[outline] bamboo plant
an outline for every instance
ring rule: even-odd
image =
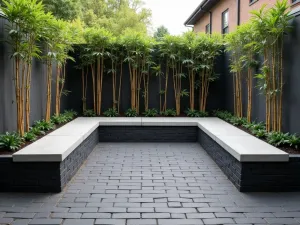
[[[3,5],[1,9],[10,23],[7,28],[8,30],[10,39],[8,41],[13,50],[12,58],[14,59],[14,80],[17,111],[17,129],[20,135],[23,136],[25,131],[29,131],[30,121],[30,96],[31,80],[32,62],[33,58],[39,58],[41,51],[37,43],[45,30],[45,22],[51,15],[45,13],[42,3],[35,0],[11,0],[9,1],[3,1]],[[25,120],[24,117],[24,109],[25,111]]]
[[[261,71],[262,72],[255,77],[259,80],[260,88],[266,96],[266,127],[267,131],[276,131],[280,132],[282,128],[282,119],[283,97],[284,76],[283,69],[283,44],[284,34],[288,32],[291,28],[289,21],[294,17],[289,14],[289,6],[287,0],[281,1],[277,0],[275,6],[267,10],[264,6],[259,10],[253,12],[252,22],[255,31],[257,35],[256,44],[263,54],[264,60]]]
[[[237,29],[237,30],[226,35],[226,51],[229,52],[230,56],[230,71],[233,75],[233,80],[234,102],[234,112],[235,116],[239,117],[243,117],[243,111],[242,90],[242,81],[243,77],[242,74],[244,66],[243,57],[243,45],[241,35],[239,31],[239,29]]]
[[[101,114],[102,96],[103,83],[104,69],[104,59],[109,55],[107,51],[107,48],[109,44],[112,37],[112,34],[108,31],[104,29],[100,28],[90,28],[86,30],[85,35],[85,39],[89,48],[91,49],[92,55],[93,56],[95,57],[96,61],[96,73],[93,72],[93,68],[92,67],[92,71],[96,76],[95,82],[96,90],[95,96],[96,104],[95,103],[96,110],[96,114],[99,115]]]
[[[222,36],[217,34],[205,35],[207,34],[198,36],[198,41],[196,53],[196,59],[197,65],[195,65],[195,71],[199,71],[200,77],[200,84],[201,84],[199,100],[200,100],[199,106],[201,112],[206,112],[207,100],[209,92],[210,83],[217,79],[217,75],[214,70],[217,57],[220,55],[223,49],[223,40]]]

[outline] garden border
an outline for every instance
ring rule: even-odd
[[[264,142],[218,118],[107,118],[98,117],[94,118],[78,118],[12,155],[7,157],[0,157],[0,175],[4,178],[0,182],[0,191],[58,192],[62,190],[77,171],[94,148],[100,142],[120,142],[127,141],[135,142],[139,141],[154,142],[198,142],[208,153],[233,183],[241,191],[300,191],[300,177],[297,173],[300,168],[300,156],[292,156]]]

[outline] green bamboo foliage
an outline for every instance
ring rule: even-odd
[[[99,115],[101,114],[102,96],[103,83],[104,71],[104,60],[109,57],[109,52],[107,51],[107,47],[109,46],[112,35],[110,32],[104,29],[100,28],[89,28],[85,31],[84,35],[88,48],[88,50],[94,58],[95,56],[96,66],[96,73],[92,67],[93,79],[93,85],[95,85],[95,87],[93,87],[95,99],[94,102],[95,102],[96,114]]]
[[[233,75],[233,82],[234,104],[234,112],[235,116],[242,118],[243,116],[242,92],[242,75],[244,63],[243,62],[243,46],[242,39],[238,26],[237,30],[226,35],[226,49],[230,54],[230,70]]]
[[[124,51],[124,48],[122,44],[118,42],[116,38],[112,38],[110,41],[108,49],[110,62],[111,62],[111,67],[108,71],[109,75],[110,73],[112,77],[112,98],[113,96],[112,108],[116,110],[120,113],[121,93],[122,84],[123,72]]]
[[[144,81],[145,90],[144,95],[145,103],[145,107],[148,107],[148,97],[149,89],[148,91],[149,77],[149,62],[151,51],[152,53],[153,42],[152,38],[142,35],[144,34],[133,32],[125,34],[122,38],[122,42],[125,48],[125,57],[124,62],[128,63],[130,76],[131,94],[131,109],[135,110],[139,114],[140,109],[141,87],[142,82]]]
[[[257,36],[255,43],[259,49],[260,48],[264,58],[264,62],[260,73],[255,77],[259,80],[260,88],[266,96],[266,127],[267,131],[281,131],[282,127],[282,114],[284,77],[283,68],[283,44],[284,34],[288,32],[291,28],[289,22],[293,17],[289,13],[289,6],[287,0],[280,1],[278,0],[277,1],[273,8],[267,9],[264,7],[258,11],[253,11],[252,23]]]
[[[201,86],[200,89],[200,94],[199,98],[201,103],[199,103],[201,112],[206,112],[207,99],[209,94],[209,89],[210,83],[215,81],[218,77],[214,70],[217,58],[221,53],[224,47],[223,39],[221,35],[217,34],[207,35],[198,35],[197,42],[198,43],[196,53],[196,58],[195,71],[200,73],[200,78],[199,78]]]
[[[3,5],[1,9],[10,23],[7,28],[9,33],[9,38],[8,42],[12,46],[13,52],[12,56],[14,64],[14,78],[17,112],[17,129],[21,136],[23,136],[25,131],[29,131],[30,115],[30,96],[31,78],[32,62],[33,58],[40,58],[41,54],[41,50],[37,43],[40,40],[46,29],[44,25],[51,16],[52,15],[44,13],[44,9],[42,3],[35,0],[12,0],[8,1],[3,1]],[[25,119],[24,116],[24,111],[25,113]]]

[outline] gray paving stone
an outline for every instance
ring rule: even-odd
[[[49,218],[51,213],[49,212],[47,213],[36,213],[34,217],[35,218]]]
[[[155,208],[155,211],[158,212],[174,213],[195,213],[197,212],[195,208]]]
[[[206,208],[206,207],[204,208],[197,208],[197,209],[200,213],[209,212],[214,212],[212,213],[221,212],[226,212],[225,208],[217,207],[212,207]]]
[[[169,202],[168,205],[170,208],[178,208],[182,207],[182,204],[179,202]]]
[[[2,217],[4,218],[8,218],[6,217],[11,218],[22,218],[27,219],[34,218],[35,213],[7,213]]]
[[[140,218],[140,213],[113,213],[112,216],[113,219],[129,219]]]
[[[247,217],[254,218],[271,218],[275,217],[274,214],[270,213],[245,213],[246,218]]]
[[[126,220],[124,219],[96,219],[95,224],[96,225],[124,225],[126,224]]]
[[[215,218],[213,219],[203,219],[203,223],[206,225],[206,224],[208,225],[212,224],[214,225],[219,224],[223,225],[224,224],[233,224],[236,222],[232,219],[228,218]]]
[[[71,208],[69,211],[69,213],[87,213],[98,212],[98,208],[94,207],[96,208],[87,207],[85,208]]]
[[[203,223],[201,219],[159,219],[158,221],[158,225],[202,225]]]
[[[218,218],[238,218],[240,217],[245,218],[245,215],[242,213],[224,213],[220,212],[222,213],[215,213],[215,216]]]
[[[32,225],[30,224],[35,225],[61,225],[61,224],[63,220],[61,219],[34,219],[30,221],[29,224]]]
[[[82,214],[80,213],[54,213],[50,216],[53,218],[57,218],[68,219],[77,219],[81,218]]]
[[[261,218],[234,218],[235,222],[239,224],[247,223],[250,224],[267,224],[267,221]]]
[[[186,215],[188,219],[204,219],[211,218],[215,218],[215,215],[212,213],[187,213]]]
[[[142,218],[148,219],[152,219],[165,218],[171,218],[171,217],[170,213],[142,213]]]
[[[154,208],[147,208],[143,207],[141,208],[129,208],[128,207],[127,212],[132,213],[150,213],[154,212]]]
[[[102,207],[104,208],[99,208],[98,212],[111,213],[121,213],[125,212],[124,213],[126,212],[126,208],[118,208],[116,207],[108,208]]]
[[[172,219],[186,219],[186,218],[185,214],[176,213],[172,213],[171,216]]]
[[[12,225],[28,225],[30,221],[30,219],[16,219],[18,220],[14,220],[12,223]]]
[[[10,224],[13,220],[13,218],[0,218],[0,224]]]
[[[80,218],[95,219],[100,219],[100,218],[102,219],[111,218],[111,214],[109,213],[83,213],[82,217]]]
[[[298,224],[300,223],[296,220],[292,218],[265,218],[266,221],[271,224]]]
[[[66,219],[65,221],[64,219],[63,225],[93,225],[95,220],[93,219]]]
[[[157,225],[157,223],[155,219],[128,219],[127,221],[127,225]]]

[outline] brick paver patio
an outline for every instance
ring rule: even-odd
[[[300,193],[239,193],[214,162],[197,143],[102,143],[97,146],[81,169],[63,193],[57,194],[36,194],[0,193],[0,224],[43,224],[86,225],[97,224],[142,225],[215,224],[300,224]]]

